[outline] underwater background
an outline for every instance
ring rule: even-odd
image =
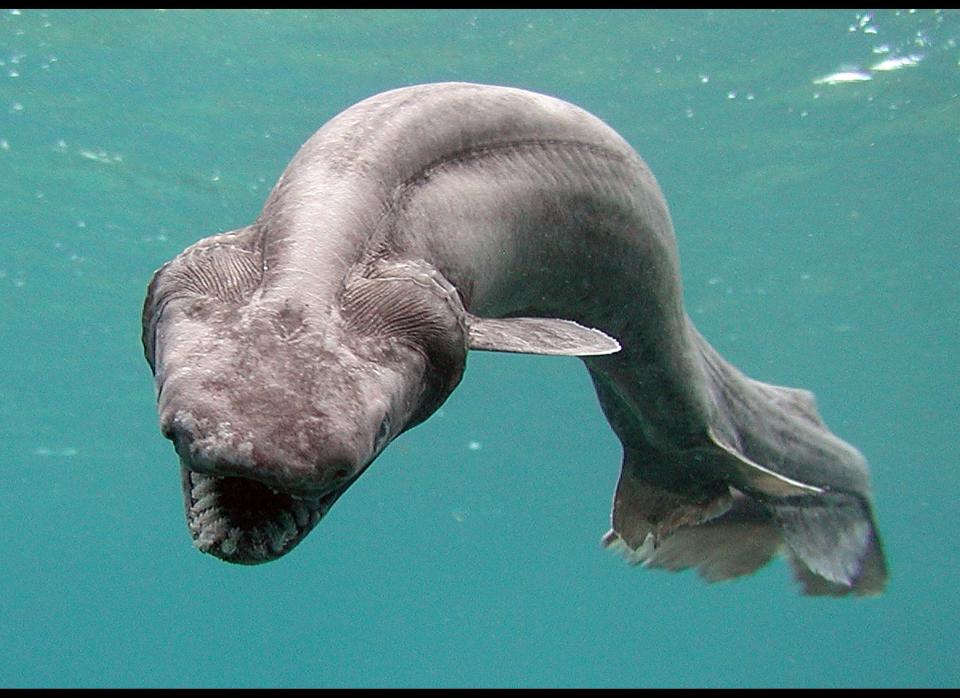
[[[960,682],[960,554],[958,548],[960,370],[960,11],[48,11],[0,11],[0,687],[493,686],[957,686]],[[194,550],[185,526],[177,458],[158,430],[153,383],[139,340],[141,303],[152,271],[198,238],[248,224],[298,146],[332,116],[374,92],[445,79],[511,85],[559,96],[596,114],[620,132],[652,166],[670,205],[679,243],[687,310],[701,332],[727,359],[756,379],[814,390],[827,425],[865,453],[871,465],[875,507],[892,577],[880,598],[803,598],[781,558],[751,577],[710,585],[694,574],[633,568],[600,547],[619,470],[620,446],[602,415],[586,371],[577,359],[472,353],[463,382],[437,415],[395,441],[297,549],[275,563],[235,567]]]

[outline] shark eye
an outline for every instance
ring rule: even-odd
[[[389,415],[385,415],[378,429],[375,439],[375,450],[379,451],[383,447],[390,432],[390,420]]]

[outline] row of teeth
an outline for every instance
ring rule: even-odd
[[[219,555],[225,557],[235,556],[242,544],[245,556],[261,559],[271,558],[283,553],[286,548],[301,537],[303,531],[313,527],[321,517],[321,511],[308,505],[309,501],[293,499],[290,511],[281,511],[272,520],[248,530],[234,526],[230,526],[219,505],[219,496],[216,489],[217,477],[198,473],[189,473],[191,485],[188,525],[194,539],[194,545],[203,552],[212,553],[219,544]]]

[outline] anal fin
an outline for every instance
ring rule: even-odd
[[[672,462],[684,458],[683,453],[657,455],[656,460],[669,461],[669,470],[654,462],[638,463],[629,458],[625,458],[614,498],[611,533],[604,540],[606,546],[618,541],[634,552],[649,544],[656,548],[664,538],[680,527],[695,525],[723,514],[729,507],[732,501],[729,488],[720,482],[710,483],[697,478],[694,468],[687,487],[680,483],[680,487],[670,487],[656,481],[655,476],[658,472],[683,471],[682,463]]]
[[[712,582],[725,580],[752,573],[767,564],[782,547],[782,540],[769,512],[750,498],[734,490],[730,508],[721,515],[693,526],[680,526],[654,548],[650,537],[645,545],[633,551],[613,529],[603,539],[604,546],[620,554],[633,564],[642,563],[645,567],[658,568],[674,571],[696,568],[702,578]]]

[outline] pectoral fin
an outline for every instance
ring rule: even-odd
[[[547,355],[585,356],[610,354],[621,350],[619,342],[599,330],[582,326],[574,321],[548,318],[514,318],[490,319],[467,315],[469,349]]]

